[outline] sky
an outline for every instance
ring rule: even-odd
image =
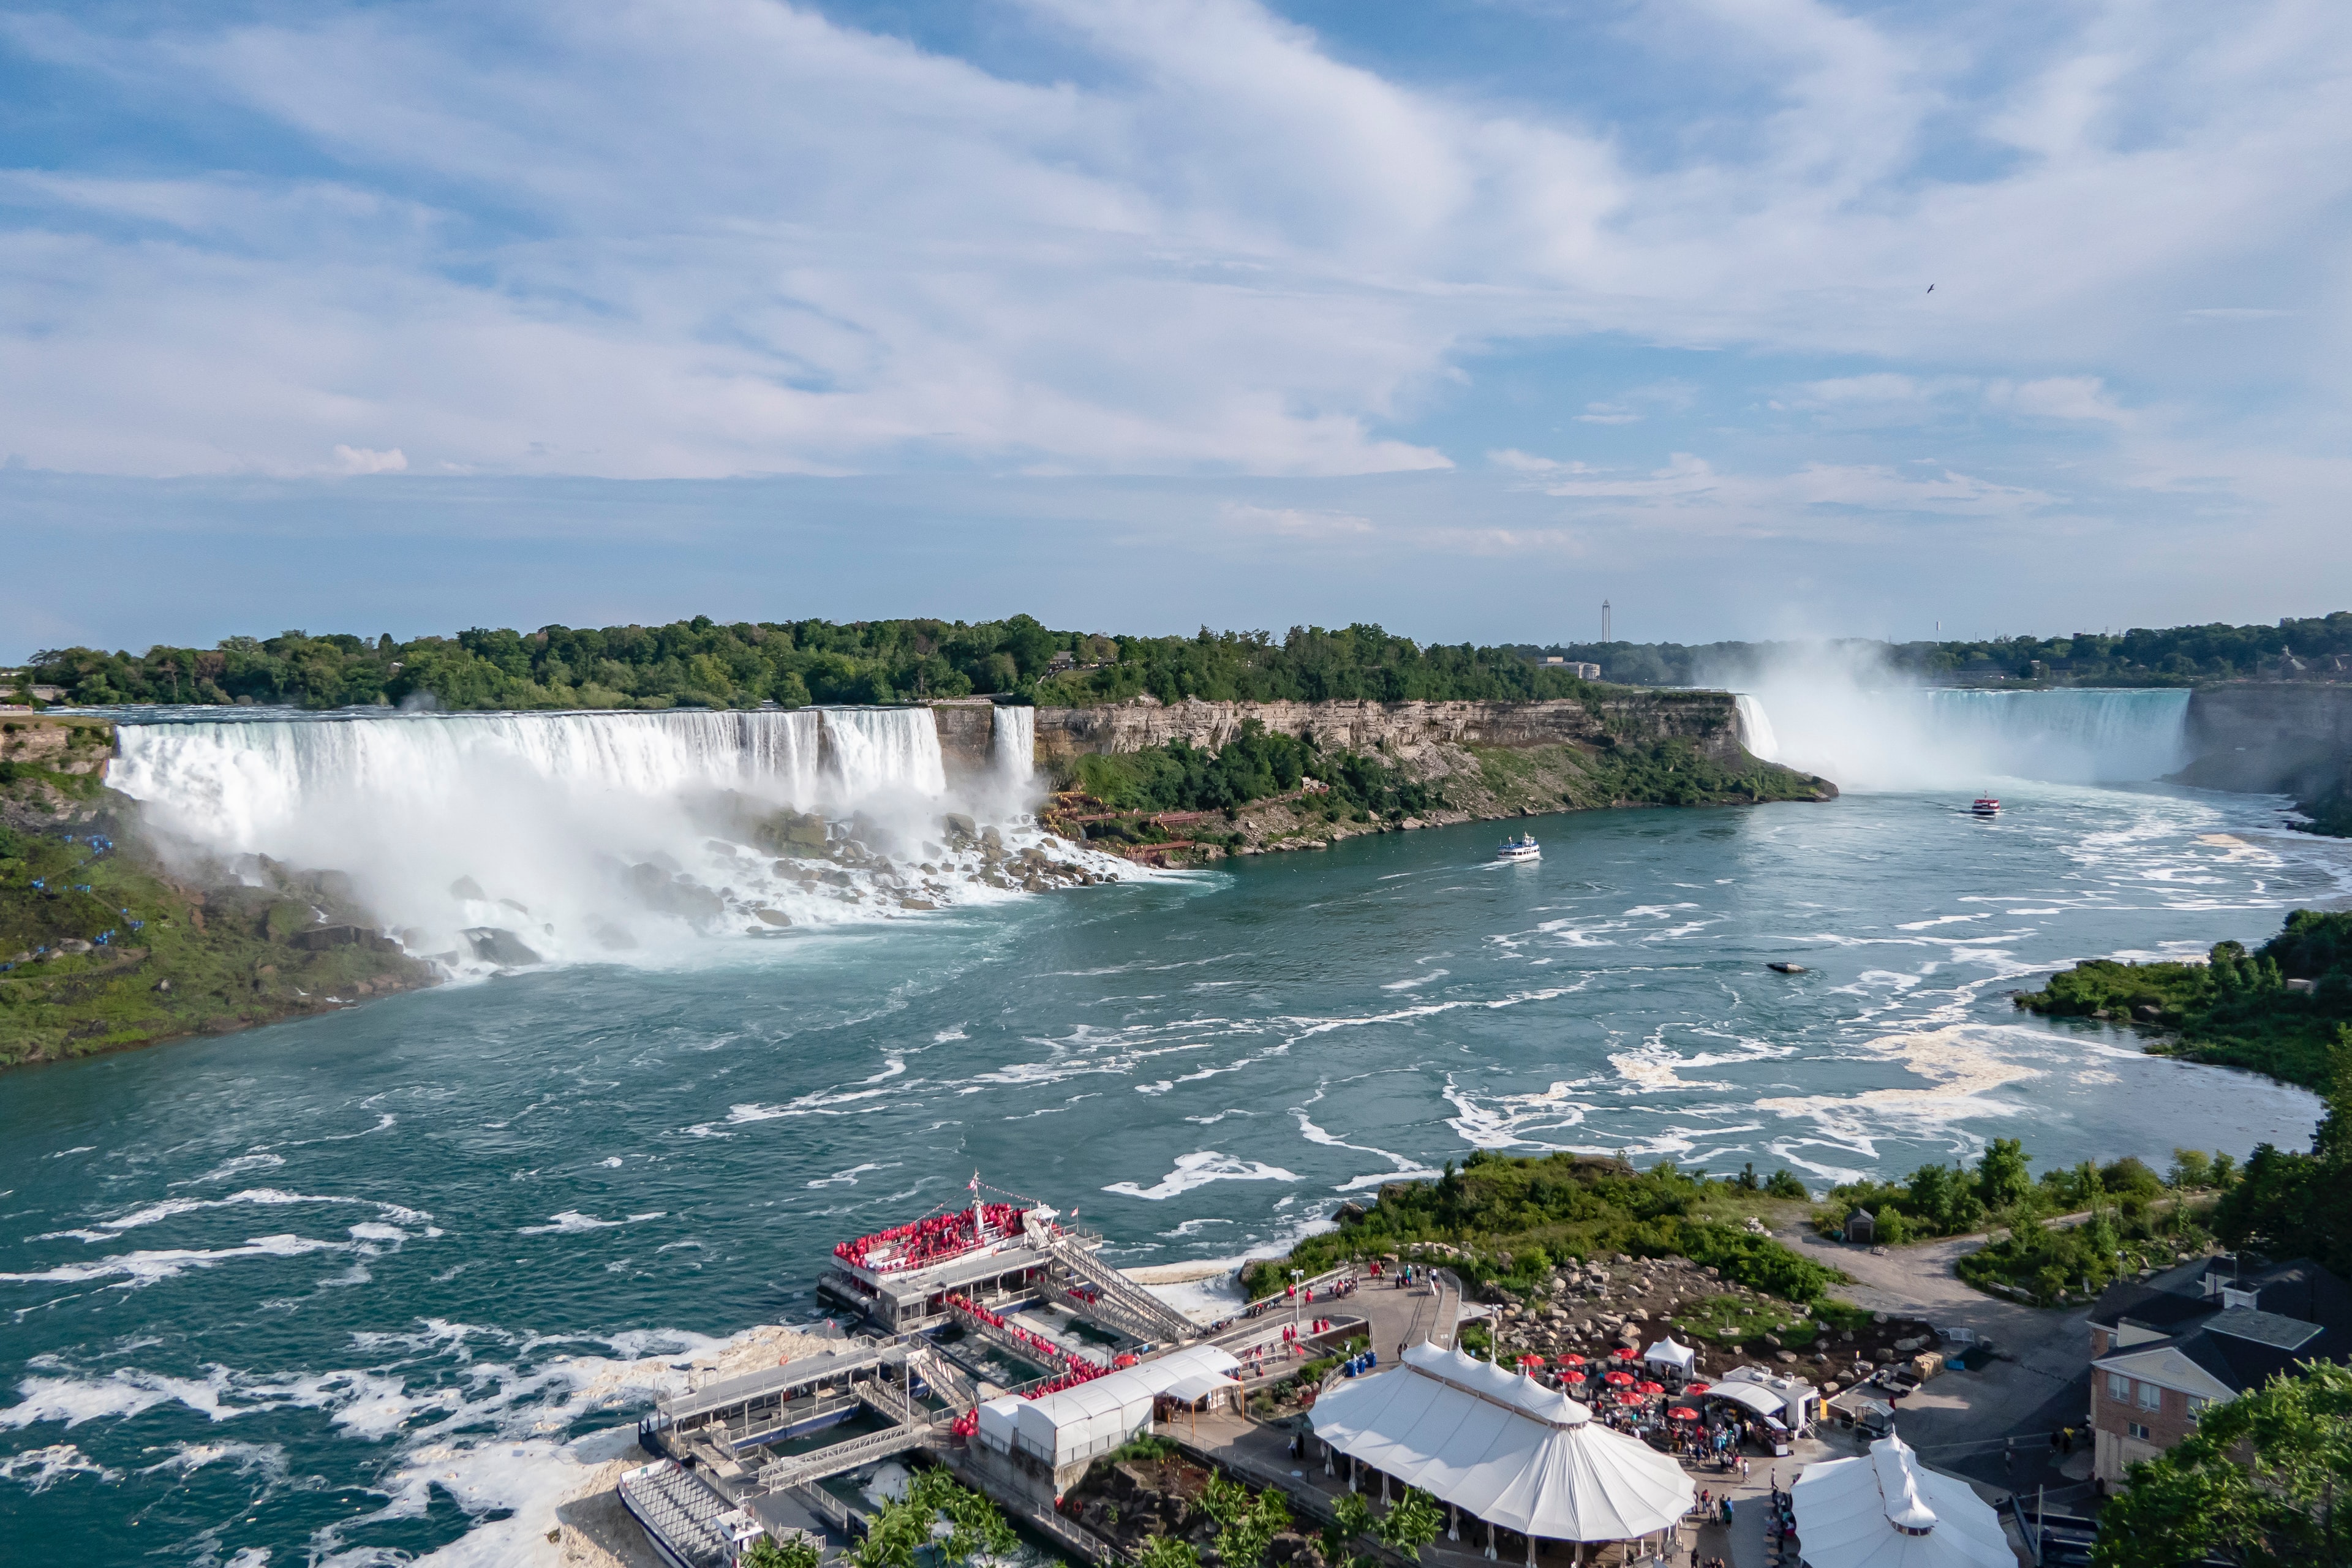
[[[131,647],[288,628],[412,635],[467,625],[1033,613],[1059,626],[1150,632],[1369,620],[1434,641],[1586,640],[1609,598],[1621,638],[1976,635],[2316,615],[2351,605],[2352,6],[2305,0],[1832,5],[1811,0],[1026,0],[783,4],[772,0],[86,1],[57,9],[0,4],[0,552],[35,590],[0,595],[0,658],[78,641]]]

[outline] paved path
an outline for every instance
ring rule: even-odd
[[[1988,1239],[1980,1235],[1888,1248],[1882,1254],[1790,1226],[1778,1232],[1779,1238],[1802,1254],[1848,1273],[1855,1282],[1839,1293],[1870,1310],[1923,1318],[1941,1328],[1962,1327],[1995,1342],[1999,1355],[1979,1372],[1949,1371],[1924,1385],[1898,1405],[1897,1430],[1934,1467],[2019,1490],[2076,1484],[2059,1471],[2047,1444],[2050,1432],[2064,1426],[2086,1426],[2089,1398],[2089,1309],[2039,1309],[1983,1295],[1957,1278],[1954,1263]],[[2010,1439],[2016,1439],[2015,1458],[2009,1458]]]

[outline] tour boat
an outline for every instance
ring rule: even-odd
[[[1974,815],[1984,817],[1990,817],[1998,815],[2001,808],[2001,804],[1998,798],[1984,795],[1975,799],[1970,809]]]
[[[1540,848],[1530,833],[1515,838],[1507,838],[1499,847],[1496,858],[1504,862],[1535,861],[1540,858]]]

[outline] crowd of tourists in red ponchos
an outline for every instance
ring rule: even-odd
[[[1083,1384],[1106,1374],[1111,1369],[1078,1355],[961,1295],[950,1295],[943,1303],[950,1309],[986,1323],[1043,1356],[1045,1364],[1064,1369],[1045,1382],[1024,1391],[1026,1397],[1034,1398]],[[1131,1364],[1134,1357],[1121,1357]]]
[[[985,1241],[998,1239],[1017,1230],[1026,1211],[1008,1203],[990,1203],[931,1216],[836,1245],[835,1254],[841,1261],[878,1272],[894,1272],[947,1260]]]

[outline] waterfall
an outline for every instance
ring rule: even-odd
[[[934,797],[946,792],[944,767],[934,716],[928,708],[898,709],[833,709],[822,710],[832,774],[844,802],[856,802],[883,791],[902,791]]]
[[[1779,759],[1779,742],[1770,721],[1759,700],[1751,695],[1740,694],[1735,699],[1740,742],[1750,754],[1762,761],[1772,762]]]
[[[1034,770],[1035,709],[1025,706],[998,705],[993,709],[988,769],[993,776],[1016,792],[1027,788]]]
[[[351,873],[363,900],[417,952],[466,948],[465,932],[491,925],[512,931],[542,957],[603,952],[697,931],[767,931],[878,910],[919,909],[1002,890],[1001,873],[937,838],[946,781],[937,728],[929,709],[842,708],[751,711],[441,714],[123,722],[108,782],[141,803],[167,839],[232,862],[246,855]],[[785,838],[777,813],[787,808],[856,817],[864,847],[821,879],[803,862],[823,842]],[[1027,762],[1028,710],[1000,710],[991,773]]]
[[[1852,790],[1977,789],[2000,777],[2079,784],[2154,781],[2183,766],[2186,690],[2070,689],[2032,691],[1985,691],[1864,684],[1816,668],[1771,678],[1738,700],[1743,741],[1757,756],[1806,769]]]

